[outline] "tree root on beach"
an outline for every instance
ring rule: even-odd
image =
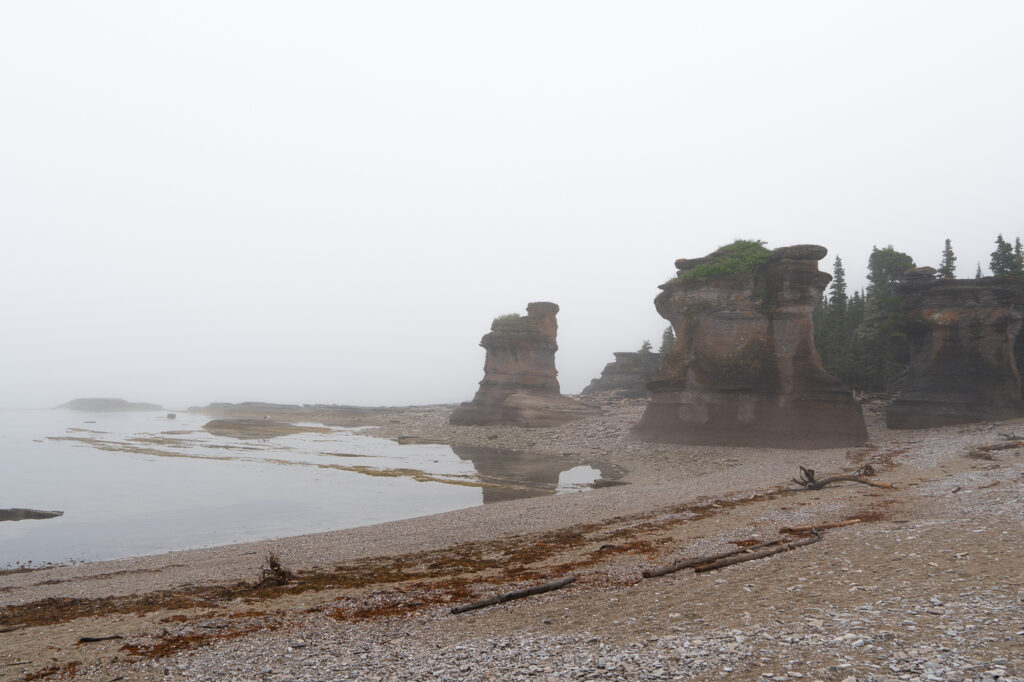
[[[294,579],[292,572],[284,568],[276,554],[270,553],[267,558],[265,564],[261,570],[258,582],[253,585],[253,589],[269,585],[278,586],[284,585]]]
[[[487,599],[460,606],[453,607],[450,612],[454,615],[481,608],[559,589],[575,582],[576,576],[569,576],[562,579],[523,589],[503,594]]]
[[[896,487],[889,483],[872,481],[864,476],[852,475],[839,475],[818,479],[814,476],[816,471],[800,466],[800,478],[790,480],[808,490],[819,490],[832,483],[841,482],[853,482],[875,487],[893,489]],[[868,471],[873,472],[868,465],[860,470],[869,475]]]

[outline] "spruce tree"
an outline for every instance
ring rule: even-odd
[[[833,277],[829,292],[815,311],[813,318],[815,344],[824,368],[831,374],[845,381],[849,374],[848,358],[850,330],[848,316],[849,302],[845,274],[841,259],[837,256],[834,262]]]
[[[891,244],[882,249],[873,247],[869,260],[867,277],[869,282],[867,294],[869,299],[873,296],[889,296],[897,281],[902,279],[907,270],[915,267],[915,263],[909,255],[895,250]]]
[[[980,279],[983,277],[983,273],[979,262],[977,265],[977,267],[975,275],[975,279]]]
[[[1019,274],[1020,270],[1015,263],[1014,248],[999,234],[996,239],[996,249],[990,254],[990,266],[993,276],[1010,276],[1016,273]]]
[[[831,286],[830,296],[828,302],[833,314],[844,315],[846,311],[848,300],[846,289],[845,271],[843,267],[841,259],[837,256],[834,262],[834,271]]]
[[[955,279],[955,265],[956,257],[951,246],[951,240],[947,238],[945,241],[945,246],[942,253],[941,263],[938,269],[938,273],[941,279]]]
[[[672,326],[668,326],[663,333],[661,345],[659,351],[661,358],[664,359],[675,344],[675,337]]]
[[[904,328],[905,318],[901,310],[902,294],[897,285],[907,270],[915,266],[913,259],[908,255],[897,251],[890,245],[883,249],[873,248],[868,265],[868,276],[869,284],[863,307],[863,318],[856,330],[854,346],[851,355],[858,362],[858,384],[851,387],[863,390],[892,392],[909,361],[909,345]]]

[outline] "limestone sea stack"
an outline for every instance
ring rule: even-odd
[[[490,332],[481,339],[480,345],[486,350],[485,375],[473,400],[456,408],[450,418],[450,423],[458,425],[481,425],[508,424],[532,427],[553,426],[596,413],[597,409],[585,405],[574,399],[561,395],[555,365],[558,305],[548,302],[533,302],[528,304],[526,317],[516,314],[500,316],[493,321]]]
[[[650,395],[646,385],[656,377],[660,363],[660,354],[648,351],[613,353],[614,361],[606,365],[598,378],[592,380],[590,384],[582,390],[582,395],[589,395],[600,392],[613,392],[620,397],[645,397]]]
[[[1024,403],[1021,399],[1021,383],[1015,349],[1020,352],[1019,334],[1024,313],[1024,282],[1009,278],[935,279],[932,268],[920,268],[909,272],[900,286],[910,348],[910,367],[901,395],[886,410],[887,427],[894,429],[922,428],[969,422],[1009,419],[1024,416]]]
[[[664,358],[657,378],[648,385],[653,395],[643,417],[633,430],[634,436],[642,440],[707,445],[759,446],[809,449],[861,445],[867,438],[862,414],[849,389],[824,370],[814,344],[812,314],[832,276],[819,271],[816,263],[828,253],[824,246],[800,245],[768,250],[759,242],[737,241],[704,258],[676,261],[677,277],[662,285],[655,302],[657,312],[672,323],[677,341]]]

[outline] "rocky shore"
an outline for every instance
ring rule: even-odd
[[[819,450],[696,447],[639,443],[628,436],[645,402],[595,397],[600,414],[552,428],[450,426],[450,405],[403,408],[363,415],[379,436],[602,458],[623,470],[622,485],[580,493],[517,500],[434,516],[337,532],[0,576],[0,680],[43,679],[148,680],[668,679],[977,680],[1023,679],[1024,659],[1024,420],[896,432],[885,430],[879,405],[864,405],[870,441],[863,447]],[[779,532],[785,528],[856,520],[854,524],[821,530],[821,540],[774,556],[706,572],[684,570],[645,580],[642,571],[682,559],[719,553],[754,543],[808,536]],[[451,606],[570,575],[578,580],[564,589],[459,615],[450,614]],[[862,472],[867,464],[887,489],[847,481],[808,491],[791,481],[803,465],[823,475]],[[268,568],[271,553],[280,561],[281,573]]]

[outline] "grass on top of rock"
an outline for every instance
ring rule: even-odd
[[[765,242],[760,240],[737,240],[729,244],[721,247],[707,257],[705,261],[688,270],[682,272],[669,282],[686,282],[703,281],[719,277],[742,275],[749,274],[758,266],[766,262],[772,251],[764,246]]]
[[[525,322],[528,318],[516,313],[511,313],[496,317],[493,321],[491,327],[491,331],[515,331],[522,330]]]

